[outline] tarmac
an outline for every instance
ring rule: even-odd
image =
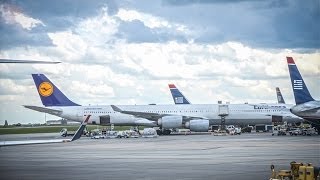
[[[250,133],[233,136],[215,136],[208,134],[160,136],[156,138],[103,139],[92,139],[85,137],[73,142],[63,143],[28,145],[0,147],[0,179],[107,179],[140,179],[144,180],[155,179],[181,179],[185,180],[208,179],[216,179],[221,180],[228,179],[269,179],[271,174],[270,165],[274,163],[276,170],[289,169],[291,161],[310,163],[320,167],[320,136],[271,136],[271,133]],[[56,133],[52,137],[46,134],[46,138],[59,138]],[[9,139],[17,140],[17,136],[10,136]],[[31,135],[32,139],[36,139],[37,135]]]

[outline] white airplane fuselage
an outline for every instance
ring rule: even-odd
[[[282,105],[276,104],[272,105],[268,104],[225,104],[228,108],[228,112],[225,116],[225,125],[237,125],[272,124],[272,116],[282,116],[283,120],[291,123],[301,122],[302,119],[294,115],[289,111],[290,105]],[[104,106],[77,106],[55,107],[49,107],[52,109],[61,110],[60,114],[53,114],[60,117],[76,121],[82,121],[84,116],[91,115],[91,117],[88,123],[93,124],[103,124],[126,125],[134,125],[157,126],[157,119],[146,119],[114,111],[111,106],[108,105]],[[221,122],[221,116],[219,116],[219,108],[220,104],[191,104],[189,105],[185,104],[183,105],[118,105],[119,108],[125,111],[165,114],[163,115],[168,116],[198,117],[200,119],[208,119],[210,125],[219,125]]]
[[[294,106],[290,109],[292,113],[300,117],[307,119],[318,119],[318,122],[320,118],[320,101],[310,101],[308,102],[307,102],[297,105]],[[318,123],[319,125],[319,121]]]

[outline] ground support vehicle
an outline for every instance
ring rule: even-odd
[[[275,171],[275,166],[273,165],[271,165],[271,176],[269,180],[319,180],[320,178],[319,173],[320,167],[318,166],[314,166],[311,164],[310,163],[306,164],[301,163],[297,163],[294,161],[290,163],[290,170],[283,170]]]

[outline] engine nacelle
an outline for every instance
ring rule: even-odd
[[[207,132],[209,128],[209,120],[195,119],[197,120],[190,120],[190,121],[185,123],[185,127],[190,129],[190,131],[201,132]]]
[[[180,128],[182,125],[182,116],[165,116],[161,118],[158,121],[158,125],[165,129],[176,128]]]

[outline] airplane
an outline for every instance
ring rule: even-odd
[[[44,107],[24,105],[24,107],[37,111],[47,113],[75,121],[80,121],[82,117],[88,114],[93,115],[88,123],[106,125],[112,124],[117,125],[123,125],[138,126],[142,125],[152,127],[160,127],[161,131],[164,135],[170,134],[170,129],[179,128],[187,128],[193,131],[198,131],[203,132],[208,131],[210,125],[221,125],[221,120],[225,120],[225,125],[246,125],[279,123],[286,120],[289,123],[296,122],[300,122],[300,118],[296,117],[290,113],[289,108],[286,104],[281,105],[277,104],[272,105],[228,104],[194,104],[162,105],[118,105],[82,106],[71,101],[43,74],[32,74],[36,86]],[[276,113],[281,115],[272,115]],[[272,107],[275,109],[268,109]]]
[[[296,105],[292,107],[291,107],[290,111],[294,114],[305,119],[305,120],[310,122],[312,124],[317,128],[319,135],[320,133],[320,101],[314,100],[312,96],[311,96],[307,87],[294,61],[292,57],[287,57],[287,60],[289,72],[291,80],[292,87],[295,99]]]
[[[38,144],[44,144],[55,143],[70,142],[74,141],[80,138],[82,134],[82,133],[86,126],[91,115],[87,115],[86,117],[85,115],[85,120],[83,121],[78,129],[74,135],[71,139],[57,139],[39,140],[35,140],[17,141],[0,141],[0,147],[3,146],[8,146],[21,145]]]
[[[289,110],[290,106],[276,104],[272,105],[268,104],[264,105],[238,104],[181,104],[179,105],[158,105],[154,106],[142,105],[128,106],[118,105],[120,106],[111,105],[113,110],[124,114],[133,115],[136,117],[144,118],[156,122],[161,128],[164,134],[171,134],[167,129],[176,128],[186,128],[198,132],[207,132],[211,125],[220,125],[223,120],[225,125],[248,125],[280,123],[286,121],[289,123],[294,123],[301,122],[301,119],[292,114]]]
[[[153,122],[143,118],[137,118],[133,116],[129,115],[122,114],[114,111],[110,106],[82,106],[74,102],[69,99],[43,74],[32,74],[32,76],[42,102],[45,107],[36,106],[24,105],[24,107],[30,109],[40,112],[46,113],[57,116],[67,119],[76,121],[81,123],[83,115],[84,116],[90,113],[91,117],[88,123],[90,124],[111,125],[109,124],[119,125],[142,126],[148,126],[153,127],[157,125]]]
[[[27,63],[31,64],[29,63],[34,64],[55,64],[60,63],[62,62],[56,61],[44,61],[28,60],[22,60],[6,59],[0,59],[0,63]]]
[[[168,84],[170,90],[175,104],[191,104],[191,103],[180,91],[174,84]]]
[[[285,104],[285,101],[283,97],[279,87],[276,87],[276,92],[278,103],[279,104]]]

